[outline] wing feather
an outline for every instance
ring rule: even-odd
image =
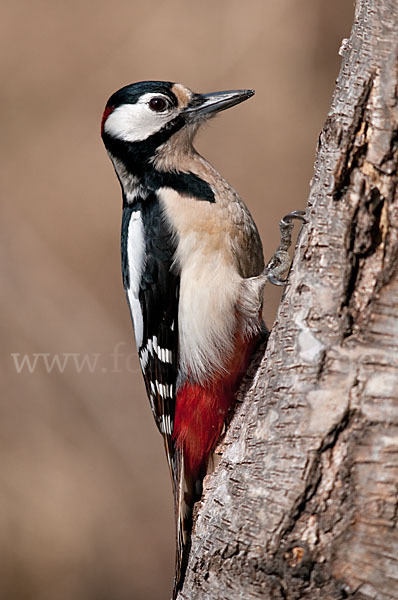
[[[123,211],[122,230],[122,262],[123,278],[135,330],[140,362],[148,395],[157,425],[163,435],[171,436],[174,423],[178,357],[178,322],[179,276],[173,268],[176,246],[173,233],[163,217],[156,195],[154,194],[144,200],[135,202],[133,206],[125,206]],[[131,225],[137,222],[137,213],[142,228]],[[167,444],[170,453],[173,445]],[[136,298],[139,304],[138,312]]]
[[[181,451],[175,445],[172,436],[174,424],[178,370],[178,313],[180,278],[174,267],[176,247],[175,237],[162,214],[155,194],[131,206],[124,206],[122,225],[122,264],[123,278],[135,331],[140,362],[147,393],[157,426],[162,434],[173,488],[176,523],[176,539],[177,543],[174,597],[177,593],[186,564],[192,516],[191,511],[194,500],[195,483],[184,472],[184,459]]]

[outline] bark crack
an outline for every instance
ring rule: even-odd
[[[338,146],[344,148],[336,165],[334,173],[334,184],[333,199],[340,202],[349,187],[352,171],[360,165],[366,154],[367,147],[366,136],[368,124],[365,118],[370,95],[372,90],[375,74],[373,73],[365,83],[361,94],[358,99],[351,124],[346,131],[337,123],[339,115],[335,114],[326,120],[326,132],[325,141],[335,139]]]
[[[334,448],[343,432],[349,428],[355,417],[356,411],[348,409],[344,414],[339,422],[334,425],[324,437],[321,441],[320,445],[313,455],[311,467],[309,469],[306,479],[307,483],[303,492],[296,501],[292,509],[290,516],[290,523],[281,533],[280,540],[286,539],[293,531],[297,523],[305,512],[309,503],[317,493],[322,477],[322,454],[327,451]]]

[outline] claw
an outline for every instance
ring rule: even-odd
[[[291,236],[293,228],[293,220],[296,219],[304,223],[308,223],[304,216],[306,211],[300,210],[293,211],[283,217],[280,222],[280,236],[281,234],[280,245],[269,262],[265,270],[268,281],[273,285],[284,286],[287,282],[287,277],[285,280],[278,277],[289,270],[291,260],[289,254],[287,252],[291,245]]]
[[[268,273],[267,276],[268,281],[272,284],[278,286],[282,286],[286,285],[287,281],[288,280],[281,280],[276,278],[272,273]]]
[[[293,211],[284,216],[281,220],[281,223],[290,224],[292,220],[296,219],[301,221],[303,223],[307,223],[307,221],[304,216],[305,215],[305,211],[301,210],[296,210],[298,211]]]

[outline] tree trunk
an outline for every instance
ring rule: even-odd
[[[347,598],[389,600],[398,598],[398,410],[398,202],[397,179],[398,149],[398,3],[394,0],[358,0],[351,38],[342,45],[343,63],[326,123],[321,134],[307,212],[308,225],[303,226],[289,279],[269,341],[255,376],[246,380],[235,415],[220,449],[221,459],[216,471],[205,480],[204,495],[197,511],[188,570],[179,600],[292,599],[327,600]]]

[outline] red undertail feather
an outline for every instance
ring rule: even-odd
[[[197,384],[186,383],[179,391],[177,395],[176,416],[173,436],[176,440],[177,446],[183,449],[186,470],[192,473],[197,473],[217,441],[220,435],[223,423],[231,402],[229,390],[225,390],[220,382],[210,383],[205,388]]]
[[[230,362],[227,368],[228,372],[224,376],[218,376],[202,385],[186,382],[177,392],[175,419],[173,437],[176,442],[176,446],[183,450],[185,469],[193,475],[205,469],[209,455],[214,448],[219,438],[229,410],[233,406],[235,392],[246,369],[256,342],[256,337],[249,340],[241,340],[236,346],[235,356]]]

